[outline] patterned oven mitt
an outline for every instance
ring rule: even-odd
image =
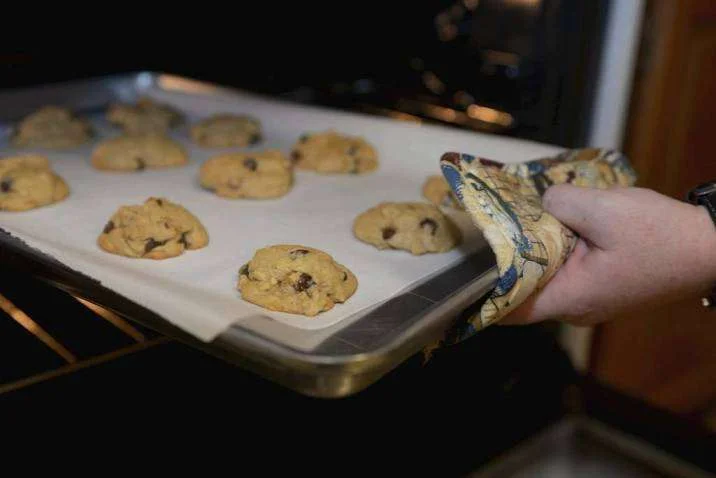
[[[478,311],[470,311],[448,335],[446,342],[458,342],[502,318],[520,305],[534,292],[544,286],[564,263],[576,244],[577,235],[542,208],[542,195],[552,184],[567,183],[583,187],[606,188],[616,186],[631,187],[636,181],[636,175],[626,157],[615,150],[591,149],[568,150],[556,156],[541,158],[518,164],[505,164],[465,154],[450,152],[441,157],[440,164],[444,176],[475,224],[480,229],[496,257],[499,274],[498,282]]]

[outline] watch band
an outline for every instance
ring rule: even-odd
[[[688,202],[706,208],[716,227],[716,180],[714,180],[700,185],[690,191],[687,196]],[[716,284],[714,284],[709,295],[702,298],[702,304],[708,308],[716,308]]]

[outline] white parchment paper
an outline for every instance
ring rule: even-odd
[[[283,198],[268,200],[231,200],[220,198],[198,187],[198,174],[201,163],[213,155],[232,149],[204,149],[191,145],[185,125],[172,135],[190,151],[190,164],[185,167],[136,173],[116,173],[94,170],[88,162],[96,142],[71,152],[35,151],[47,154],[57,172],[64,177],[72,190],[69,199],[55,205],[23,213],[0,212],[0,226],[22,240],[150,310],[203,341],[210,341],[233,323],[261,315],[305,331],[333,328],[346,318],[387,299],[399,291],[464,257],[480,235],[465,214],[445,209],[457,222],[465,235],[465,245],[448,253],[414,256],[402,251],[380,251],[354,238],[351,225],[358,214],[382,201],[422,201],[421,187],[428,174],[440,174],[438,160],[445,151],[467,152],[503,161],[522,161],[559,150],[550,146],[451,129],[288,104],[240,93],[201,91],[190,94],[151,87],[146,94],[184,110],[189,123],[216,112],[248,113],[260,119],[264,129],[264,143],[244,150],[279,148],[287,153],[300,134],[332,128],[348,134],[361,135],[378,147],[380,166],[374,174],[325,176],[298,170],[294,188]],[[238,270],[258,248],[277,243],[300,244],[324,250],[355,273],[360,285],[351,300],[313,318],[269,311],[242,300],[236,288]],[[208,247],[164,261],[130,259],[106,253],[96,245],[97,237],[111,215],[120,205],[141,203],[150,196],[162,196],[185,206],[201,220],[211,236]],[[99,116],[92,118],[103,138],[119,133]],[[5,133],[0,150],[0,157],[20,152],[9,147]]]

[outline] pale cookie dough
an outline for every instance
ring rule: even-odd
[[[203,147],[210,148],[243,147],[256,144],[260,142],[262,138],[262,130],[260,121],[250,116],[223,113],[221,114],[216,114],[193,125],[190,130],[190,136],[195,143]]]
[[[143,258],[159,260],[180,256],[184,251],[203,248],[209,243],[208,233],[198,219],[185,208],[166,199],[150,197],[141,205],[122,206],[113,215],[104,227],[98,239],[99,246],[104,250],[111,253],[132,258]]]
[[[188,156],[184,147],[179,143],[165,136],[154,134],[143,134],[141,135],[124,135],[103,141],[93,151],[91,159],[92,164],[95,168],[103,170],[128,171],[139,171],[147,169],[174,167],[185,165],[188,161]]]
[[[56,203],[65,199],[69,194],[69,187],[63,179],[52,171],[48,160],[44,156],[34,155],[24,155],[0,159],[0,210],[9,211],[22,211],[34,209]]]
[[[183,115],[177,110],[168,105],[156,102],[146,97],[141,97],[135,104],[121,103],[115,103],[109,106],[106,113],[106,120],[123,130],[125,134],[143,134],[148,133],[165,134],[183,122]]]
[[[259,249],[251,260],[240,269],[238,287],[243,299],[270,310],[312,316],[333,308],[336,303],[342,303],[349,299],[356,291],[359,282],[353,273],[344,266],[336,262],[328,253],[312,248],[299,245],[276,245]]]
[[[66,108],[50,105],[39,109],[21,120],[16,126],[10,138],[10,142],[13,146],[22,148],[35,147],[61,150],[75,148],[91,140],[94,136],[94,132],[89,122],[74,115],[72,111]]]
[[[200,182],[203,187],[213,191],[219,196],[227,198],[245,198],[262,199],[279,197],[284,195],[291,189],[293,182],[293,168],[287,158],[278,150],[268,150],[263,152],[249,153],[229,153],[216,156],[206,161],[202,166],[200,172]]]
[[[408,251],[415,255],[446,252],[457,246],[462,240],[462,234],[457,225],[436,206],[426,203],[399,203],[383,202],[359,215],[354,222],[353,231],[357,238],[382,250],[387,249],[399,249]]]
[[[342,134],[332,130],[302,135],[292,149],[291,157],[296,167],[300,169],[311,170],[326,174],[362,174],[374,171],[378,166],[378,156],[375,148],[364,139],[360,137],[354,137]]]
[[[456,209],[464,209],[446,180],[442,175],[434,175],[428,177],[423,186],[422,192],[424,197],[437,206],[449,207]]]

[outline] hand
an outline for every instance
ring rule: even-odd
[[[544,207],[559,220],[580,235],[576,248],[563,266],[544,288],[498,323],[507,325],[532,323],[550,319],[560,320],[579,325],[591,325],[608,319],[616,315],[645,308],[691,296],[698,300],[699,294],[705,294],[716,280],[716,230],[708,212],[704,209],[642,188],[590,189],[567,185],[558,185],[550,188],[543,198]]]

